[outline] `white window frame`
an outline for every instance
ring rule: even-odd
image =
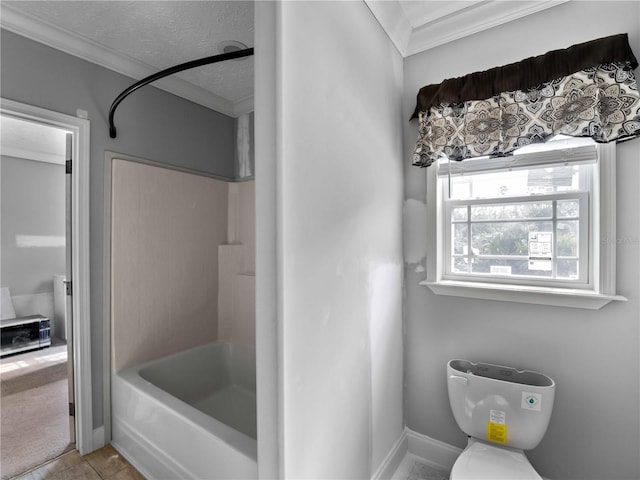
[[[453,275],[447,272],[446,264],[451,261],[447,254],[450,223],[444,223],[445,209],[444,195],[447,190],[446,177],[440,176],[435,163],[427,169],[427,225],[438,227],[427,229],[427,278],[420,284],[427,286],[436,294],[453,296],[590,309],[599,309],[613,300],[626,301],[624,297],[615,294],[616,236],[615,143],[576,147],[567,142],[558,142],[559,148],[549,151],[526,153],[500,159],[476,159],[459,162],[451,162],[444,167],[450,169],[451,174],[474,171],[487,171],[492,168],[553,163],[560,161],[582,163],[595,161],[593,188],[589,198],[590,216],[589,241],[589,266],[588,281],[580,284],[566,284],[556,281],[512,281],[508,277],[490,276],[474,279]],[[530,198],[536,200],[545,198],[539,194]]]
[[[573,191],[557,195],[537,195],[534,199],[530,197],[507,197],[499,199],[492,199],[489,203],[485,200],[450,200],[444,202],[444,211],[442,228],[444,237],[443,246],[444,259],[449,259],[453,256],[461,257],[466,256],[471,258],[475,255],[471,251],[464,254],[456,254],[451,252],[452,242],[452,232],[450,226],[454,224],[467,224],[468,234],[471,235],[471,226],[475,223],[481,223],[472,220],[469,212],[466,220],[449,221],[452,209],[459,207],[466,207],[471,208],[476,205],[491,205],[525,203],[535,200],[537,202],[557,202],[563,200],[577,200],[580,205],[580,216],[568,220],[580,220],[580,225],[578,250],[585,253],[578,256],[579,267],[579,277],[575,280],[562,280],[540,277],[523,277],[494,274],[466,273],[454,272],[450,261],[443,261],[443,278],[450,280],[472,281],[476,282],[485,279],[492,283],[546,286],[553,285],[563,288],[587,287],[593,289],[593,269],[591,268],[590,255],[592,241],[588,227],[590,223],[589,206],[589,191]],[[557,219],[555,207],[551,217],[528,219],[526,221],[545,221],[554,225],[566,219]],[[512,258],[515,256],[499,255],[493,255],[492,258]],[[498,221],[502,222],[515,223],[514,219]],[[556,233],[554,228],[554,238]]]

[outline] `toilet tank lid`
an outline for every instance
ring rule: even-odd
[[[474,363],[466,360],[454,359],[449,361],[449,366],[454,370],[464,373],[471,374],[500,381],[540,387],[548,387],[555,386],[555,382],[551,378],[544,374],[528,370],[519,370],[512,367],[483,363]]]

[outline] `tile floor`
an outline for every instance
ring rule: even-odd
[[[410,453],[407,453],[392,477],[392,480],[449,480],[449,472],[445,469],[417,456]]]
[[[81,457],[76,450],[66,453],[59,457],[17,477],[13,480],[145,480],[143,476],[128,463],[110,444],[96,451]]]
[[[80,456],[78,452],[74,450],[11,480],[146,480],[143,476],[120,455],[110,444],[85,456]],[[449,480],[449,475],[445,470],[417,456],[407,453],[393,476],[391,480]]]

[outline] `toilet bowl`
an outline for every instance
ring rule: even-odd
[[[450,480],[478,480],[482,479],[491,480],[541,480],[542,478],[535,470],[529,462],[523,451],[502,447],[498,447],[472,439],[470,439],[467,447],[458,458],[455,463],[450,476]]]
[[[449,397],[452,411],[458,425],[469,437],[468,445],[456,461],[451,472],[450,480],[475,480],[486,479],[501,480],[538,480],[542,478],[529,462],[524,452],[537,446],[543,438],[549,423],[555,394],[555,382],[547,376],[536,372],[516,370],[510,367],[481,363],[474,363],[464,360],[451,360],[447,365],[447,377]]]

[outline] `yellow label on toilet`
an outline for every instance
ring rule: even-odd
[[[487,437],[488,440],[494,442],[503,444],[507,444],[507,425],[503,424],[488,422]]]

